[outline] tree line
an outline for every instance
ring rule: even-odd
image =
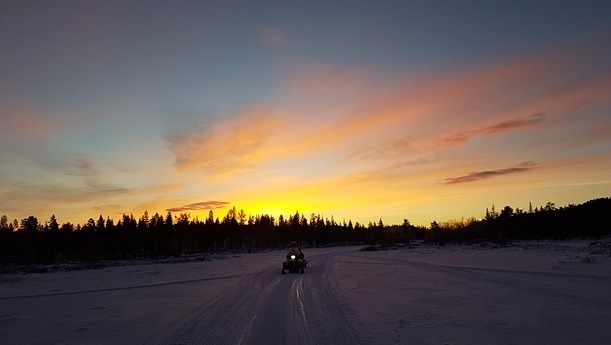
[[[138,220],[132,215],[124,215],[116,222],[108,217],[91,218],[83,225],[68,222],[60,225],[54,215],[42,224],[34,215],[19,221],[8,222],[7,216],[0,217],[0,265],[32,265],[74,261],[95,262],[103,260],[152,259],[226,251],[255,251],[267,249],[281,248],[292,241],[297,241],[304,246],[323,246],[353,244],[382,245],[396,243],[409,243],[412,239],[435,243],[478,241],[484,240],[504,243],[517,240],[546,239],[566,239],[578,237],[599,237],[611,235],[611,198],[599,198],[582,204],[557,207],[551,202],[544,206],[523,210],[506,206],[498,212],[493,205],[482,219],[458,220],[438,223],[434,221],[427,227],[413,225],[406,219],[400,224],[385,225],[382,220],[365,224],[340,221],[314,214],[307,216],[298,212],[287,217],[280,215],[277,219],[270,215],[248,215],[242,210],[230,209],[221,220],[211,210],[205,219],[191,218],[188,212],[175,216],[170,212],[164,215],[157,213],[151,216],[146,211]]]
[[[599,238],[611,235],[611,198],[600,198],[591,200],[579,205],[572,204],[562,207],[556,207],[555,203],[549,202],[543,206],[533,208],[531,203],[527,210],[506,206],[498,212],[492,204],[491,209],[487,209],[484,218],[480,220],[473,219],[447,222],[439,224],[433,221],[425,236],[425,240],[437,243],[488,240],[503,243],[514,241],[537,240],[562,240],[576,238]]]

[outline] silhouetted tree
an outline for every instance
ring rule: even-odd
[[[39,227],[38,219],[34,216],[29,216],[28,218],[24,218],[22,221],[21,227],[24,231],[32,233],[34,233],[38,231]]]
[[[237,213],[237,218],[239,226],[240,225],[245,225],[247,219],[247,215],[243,209],[239,209],[241,210]]]
[[[167,226],[172,226],[173,224],[173,219],[172,215],[170,211],[168,211],[166,217],[166,222],[165,222]]]
[[[54,232],[59,231],[59,225],[56,218],[54,214],[50,217],[50,219],[48,229],[50,231]]]
[[[102,215],[100,214],[96,223],[96,227],[98,231],[104,231],[105,229],[105,225],[106,223]]]
[[[5,231],[9,229],[8,217],[6,215],[2,215],[2,217],[0,217],[0,229],[1,231]]]
[[[214,215],[213,210],[209,210],[208,217],[206,219],[205,223],[206,225],[210,225],[214,224]]]
[[[144,230],[148,229],[150,222],[149,215],[147,210],[145,210],[143,214],[139,220],[138,219],[138,224],[137,226],[139,230]]]
[[[509,206],[505,206],[501,212],[500,215],[500,217],[505,218],[507,218],[513,215],[513,209]]]
[[[79,260],[86,261],[140,258],[158,258],[171,255],[177,256],[223,250],[254,250],[283,247],[292,240],[311,245],[323,245],[357,243],[382,244],[408,242],[412,239],[421,239],[439,244],[450,241],[475,241],[484,240],[504,243],[516,239],[562,239],[578,237],[598,237],[611,235],[611,198],[602,198],[589,201],[580,205],[570,205],[558,208],[550,202],[533,212],[523,212],[517,207],[515,211],[509,206],[505,206],[497,216],[494,206],[483,220],[467,219],[454,220],[441,223],[431,222],[430,228],[412,226],[406,217],[401,225],[385,225],[381,218],[367,227],[358,222],[353,226],[350,220],[337,223],[332,216],[328,218],[312,213],[308,219],[298,211],[287,219],[280,215],[278,222],[270,215],[246,215],[244,211],[236,212],[234,207],[229,210],[222,223],[210,211],[205,222],[200,222],[197,216],[191,220],[188,213],[183,213],[174,219],[169,211],[165,219],[157,213],[149,219],[147,210],[137,223],[132,214],[123,216],[116,224],[108,217],[105,222],[101,214],[96,220],[90,217],[84,225],[65,223],[59,226],[54,214],[43,226],[34,215],[9,224],[7,216],[0,217],[0,264],[13,263],[27,265],[66,260]]]
[[[404,218],[402,226],[402,229],[404,238],[404,242],[408,245],[410,244],[410,235],[411,225],[408,219]]]

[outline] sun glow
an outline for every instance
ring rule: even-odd
[[[297,212],[304,212],[295,205],[289,202],[279,200],[267,199],[265,200],[260,200],[249,202],[245,202],[243,208],[247,214],[254,216],[261,215],[268,215],[272,216],[277,220],[281,214],[284,218]],[[237,206],[236,209],[241,209],[241,206]]]

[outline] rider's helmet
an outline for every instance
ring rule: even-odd
[[[291,242],[290,246],[292,247],[296,247],[297,246],[297,242],[296,241],[292,241],[294,242]]]

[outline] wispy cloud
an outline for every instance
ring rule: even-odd
[[[443,153],[459,149],[475,139],[490,140],[502,135],[531,131],[533,136],[560,126],[562,117],[572,113],[579,113],[579,122],[584,122],[589,110],[611,103],[611,77],[602,75],[597,79],[563,83],[558,81],[567,62],[552,58],[537,58],[493,66],[467,73],[457,73],[446,80],[442,76],[432,77],[416,86],[406,83],[389,90],[373,106],[361,108],[370,110],[362,116],[345,117],[354,121],[341,128],[366,128],[359,133],[354,133],[369,138],[356,146],[349,158],[364,161],[386,162],[390,165],[401,166],[406,162],[427,161]],[[366,99],[361,101],[361,105],[368,104]],[[376,132],[384,135],[375,136]]]
[[[530,129],[535,127],[543,121],[545,117],[545,113],[539,112],[526,117],[528,118],[523,118],[504,120],[482,128],[477,128],[451,135],[445,138],[444,141],[453,144],[464,143],[474,137],[484,135],[493,135],[516,130]]]
[[[14,210],[26,209],[30,212],[43,215],[47,213],[54,213],[66,208],[72,212],[90,208],[101,203],[107,203],[111,200],[119,201],[134,193],[136,190],[132,188],[128,188],[110,184],[99,183],[82,186],[69,186],[57,184],[50,184],[46,183],[40,184],[12,181],[11,186],[0,194],[0,199],[5,200],[10,200],[10,203],[6,203],[0,202],[0,206],[4,209],[9,211]]]
[[[486,134],[493,134],[500,133],[512,130],[519,129],[529,128],[533,127],[542,121],[545,115],[541,112],[530,115],[528,118],[522,119],[515,119],[503,121],[495,124],[486,128],[482,131]]]
[[[475,182],[480,180],[487,179],[504,175],[520,173],[525,172],[539,168],[537,164],[533,162],[528,161],[519,164],[515,166],[501,169],[472,172],[462,176],[446,178],[442,184],[447,185],[466,183]]]
[[[165,211],[179,213],[177,212],[195,211],[206,210],[221,209],[227,207],[230,203],[226,201],[203,201],[201,202],[197,202],[184,205],[178,207],[174,207],[166,209]]]
[[[347,164],[356,169],[406,169],[418,165],[428,165],[445,156],[451,151],[455,152],[475,139],[492,140],[501,135],[521,134],[531,130],[533,136],[558,125],[558,117],[577,110],[582,111],[600,104],[609,93],[610,78],[604,76],[598,81],[557,84],[549,78],[561,73],[567,61],[552,55],[488,65],[484,68],[427,76],[402,75],[383,78],[374,69],[364,66],[334,66],[322,64],[310,64],[297,69],[280,86],[278,102],[248,108],[239,113],[211,122],[204,122],[188,131],[168,136],[168,146],[175,156],[175,168],[180,171],[199,171],[209,175],[224,175],[241,172],[251,172],[269,162],[286,173],[299,158],[302,167],[319,166],[318,162],[326,159],[326,170]],[[459,183],[502,174],[521,171],[532,166],[523,166],[489,171],[448,179],[444,184]],[[523,147],[517,142],[514,153]]]
[[[69,176],[86,177],[96,177],[101,175],[102,173],[99,167],[91,156],[81,153],[75,153],[67,156],[61,160],[55,160],[43,163],[52,169]]]
[[[209,174],[227,174],[252,169],[260,159],[258,150],[262,148],[267,139],[286,119],[274,116],[273,112],[261,107],[251,107],[228,119],[221,119],[215,122],[206,122],[186,132],[175,133],[167,137],[169,147],[175,156],[174,166],[180,171],[197,169]]]

